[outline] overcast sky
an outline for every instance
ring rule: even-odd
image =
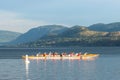
[[[23,33],[27,31],[31,28],[36,27],[41,25],[58,24],[71,26],[76,25],[81,25],[86,26],[91,25],[97,23],[107,23],[116,22],[120,22],[120,0],[0,0],[0,30],[7,30],[19,32],[23,32]]]

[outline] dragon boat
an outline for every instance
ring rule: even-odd
[[[74,53],[66,54],[67,53],[58,54],[54,53],[50,54],[52,53],[48,54],[45,53],[41,54],[31,55],[27,57],[29,59],[59,59],[57,60],[62,59],[74,59],[72,60],[77,59],[83,59],[83,60],[87,59],[91,59],[95,58],[99,56],[99,54],[94,54],[86,53],[82,54],[80,53],[72,54]],[[24,59],[26,59],[26,57],[25,55],[21,57]]]

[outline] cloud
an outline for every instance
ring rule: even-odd
[[[20,32],[25,32],[34,27],[38,27],[37,26],[48,24],[47,23],[43,21],[39,21],[35,20],[37,21],[34,20],[26,19],[22,17],[23,16],[17,13],[5,11],[0,11],[0,30],[6,30]]]

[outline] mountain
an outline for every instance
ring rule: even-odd
[[[13,46],[28,47],[36,47],[57,46],[120,46],[120,36],[119,25],[120,23],[118,22],[119,23],[102,24],[103,23],[95,24],[93,25],[88,27],[76,25],[77,26],[69,27],[69,28],[65,26],[57,25],[52,25],[38,26],[40,27],[30,29],[29,31],[23,34],[11,42],[12,43],[14,43]]]
[[[21,33],[15,32],[10,31],[0,30],[0,43],[8,42],[13,40],[17,38],[17,37],[21,35]]]
[[[42,47],[50,46],[54,47],[52,46],[120,46],[120,32],[105,32],[95,31],[91,30],[86,27],[80,26],[74,26],[70,28],[69,28],[63,32],[57,35],[52,36],[52,37],[45,36],[46,38],[39,39],[35,41],[28,43],[22,45],[22,46],[35,47],[39,47],[43,46]]]
[[[44,37],[44,38],[36,40],[35,41],[24,44],[22,44],[22,46],[35,47],[39,47],[43,46],[41,47],[52,46],[95,46],[110,45],[119,45],[117,44],[119,41],[115,44],[114,40],[115,41],[116,40],[120,40],[120,32],[102,32],[90,30],[86,27],[82,26],[74,26],[70,28],[67,28],[66,30],[59,34],[55,35],[51,36],[53,37],[45,36]]]
[[[114,22],[116,23],[104,24],[102,23],[94,24],[88,27],[90,30],[98,31],[102,31],[111,32],[120,31],[120,22]]]
[[[86,27],[82,26],[75,25],[77,26],[72,26],[74,27],[69,28],[61,34],[59,35],[66,37],[70,37],[79,36],[79,34],[80,32],[88,30]]]
[[[90,30],[89,31],[88,27],[80,26],[74,26],[70,28],[61,34],[62,36],[67,37],[88,37],[92,36],[90,37],[101,36],[107,36],[105,35],[109,32],[101,32]]]
[[[63,32],[63,31],[67,29],[67,27],[59,25],[47,25],[43,26],[40,26],[36,28],[34,28],[25,33],[17,38],[17,39],[12,41],[11,43],[23,43],[30,42],[40,39],[45,36],[49,36],[56,35]]]

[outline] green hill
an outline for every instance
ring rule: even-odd
[[[32,47],[46,47],[51,46],[49,47],[58,46],[63,46],[61,47],[66,46],[120,46],[120,32],[104,32],[89,30],[88,28],[80,26],[75,26],[71,28],[69,28],[65,31],[60,34],[49,37],[47,36],[41,39],[39,39],[35,41],[23,44],[19,45],[21,46]]]
[[[60,25],[44,25],[46,26],[41,26],[34,28],[31,29],[27,32],[23,34],[16,39],[11,42],[11,43],[16,44],[25,43],[35,41],[39,39],[40,39],[45,36],[49,36],[56,35],[63,32],[63,31],[67,29],[68,28]]]

